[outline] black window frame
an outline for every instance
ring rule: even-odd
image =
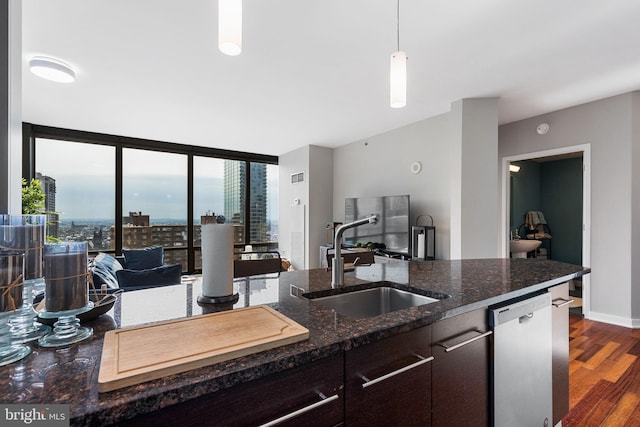
[[[188,272],[195,272],[195,253],[201,246],[194,246],[194,176],[194,156],[208,157],[229,160],[244,161],[246,165],[245,170],[245,194],[244,227],[250,227],[250,202],[251,198],[250,163],[254,162],[278,165],[278,157],[276,156],[161,141],[60,128],[23,122],[22,127],[23,138],[22,151],[22,176],[28,181],[36,177],[36,138],[41,138],[109,146],[115,147],[115,195],[116,199],[115,208],[115,248],[114,253],[118,255],[122,254],[123,200],[123,149],[128,148],[149,150],[168,153],[183,154],[187,156],[187,210]],[[250,244],[254,247],[265,247],[270,250],[278,242],[249,243],[251,232],[245,228],[244,242],[235,244],[238,249]],[[184,246],[175,248],[165,248],[165,250],[184,250]]]

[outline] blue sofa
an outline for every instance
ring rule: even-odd
[[[119,288],[126,291],[151,288],[161,286],[172,285],[181,283],[182,268],[181,264],[164,264],[163,248],[158,246],[139,249],[125,249],[122,256],[115,257],[105,253],[99,253],[92,261],[92,276],[94,284],[99,290],[104,283],[108,288]]]

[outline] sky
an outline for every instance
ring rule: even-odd
[[[56,180],[56,211],[61,212],[61,219],[113,218],[115,207],[115,151],[114,147],[42,139],[38,139],[36,157],[37,171]],[[125,216],[131,211],[140,211],[154,218],[169,218],[186,219],[187,212],[186,177],[187,170],[186,156],[141,150],[125,149],[123,153],[123,209]],[[194,215],[197,219],[209,211],[219,215],[224,213],[224,160],[198,157],[194,161],[194,168],[197,175],[194,179]],[[268,217],[276,220],[278,205],[278,177],[269,177],[268,189],[277,193],[269,195]]]

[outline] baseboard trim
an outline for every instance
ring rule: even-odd
[[[586,319],[619,326],[636,329],[640,329],[640,319],[635,319],[622,317],[598,312],[590,311],[589,315]]]

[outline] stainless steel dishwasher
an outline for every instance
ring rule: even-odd
[[[552,424],[552,323],[551,294],[545,293],[540,295],[490,308],[490,324],[494,331],[493,348],[493,381],[492,394],[494,427],[546,427]]]

